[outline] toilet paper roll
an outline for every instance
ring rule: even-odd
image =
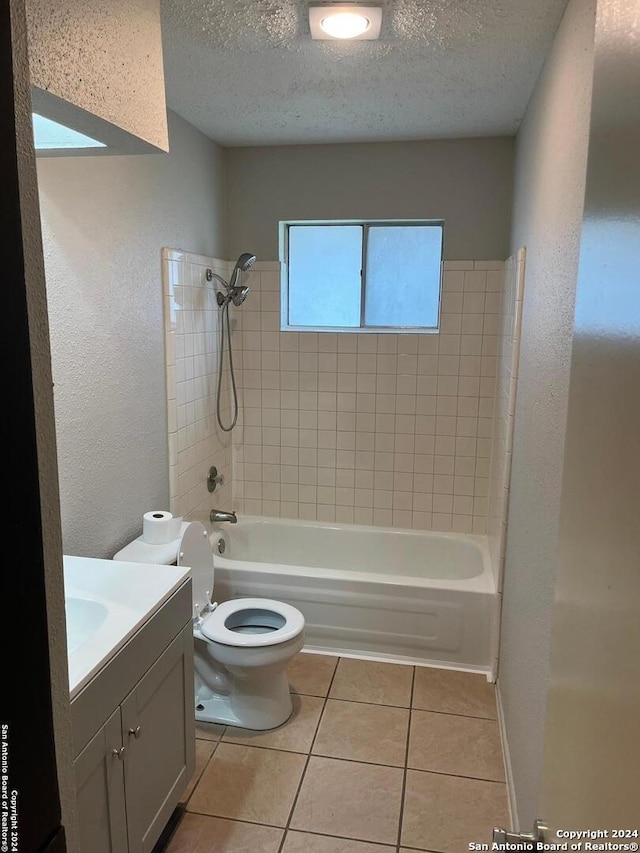
[[[163,545],[179,537],[182,518],[174,518],[170,511],[148,511],[143,516],[143,532],[142,537],[144,542],[155,545]]]

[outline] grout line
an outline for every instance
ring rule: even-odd
[[[186,813],[188,804],[192,798],[202,779],[206,770],[214,755],[221,741],[221,740],[216,741],[200,741],[202,742],[211,743],[213,747],[211,754],[205,763],[198,777],[197,781],[188,797],[186,801],[182,803],[182,804]]]
[[[285,752],[294,755],[308,755],[311,757],[316,757],[325,758],[337,761],[360,764],[366,764],[374,766],[386,767],[394,769],[402,769],[404,764],[387,764],[383,762],[360,759],[347,758],[336,755],[330,755],[322,753],[314,753],[297,750],[288,749],[281,746],[276,747],[249,743],[229,741],[222,741],[226,745],[246,747],[253,749],[259,749],[269,751]],[[455,774],[442,774],[445,775],[457,775]],[[400,710],[408,710],[406,709],[397,709]]]
[[[410,845],[403,845],[403,849],[414,851],[417,853],[445,853],[445,851],[441,851],[431,850],[427,848],[417,848]]]
[[[338,701],[356,704],[372,705],[378,707],[394,708],[400,710],[411,710],[410,705],[395,705],[387,703],[369,702],[363,700],[351,699],[344,699],[339,696],[328,696],[334,701]]]
[[[367,702],[363,700],[352,699],[348,699],[337,696],[329,696],[327,693],[327,698],[337,701],[371,705],[382,707],[394,708],[402,710],[422,711],[428,713],[432,713],[463,718],[484,720],[497,722],[497,717],[487,717],[476,715],[457,713],[426,708],[421,708],[403,705],[393,705],[386,703]],[[299,693],[296,695],[302,695],[315,696],[315,698],[325,698],[317,696],[314,694],[305,694]]]
[[[380,767],[384,767],[392,769],[404,769],[404,763],[391,764],[379,761],[374,761],[369,759],[357,758],[348,758],[340,755],[317,752],[319,753],[311,753],[312,757],[317,757],[329,759],[334,761],[338,761],[350,763],[363,764]]]
[[[262,826],[277,829],[284,832],[285,828],[282,826],[261,822],[253,821],[246,819],[234,818],[224,815],[214,814],[206,812],[189,811],[189,814],[197,815],[214,819],[229,821],[235,823],[248,824],[254,826]]]
[[[401,792],[400,809],[398,823],[397,843],[396,847],[397,853],[399,853],[401,846],[402,829],[404,814],[404,805],[406,792],[407,774],[407,768],[409,760],[409,752],[411,731],[412,713],[410,710],[405,747],[405,754]],[[413,705],[413,698],[416,672],[415,667],[413,669],[410,696],[410,705]]]
[[[412,767],[407,766],[406,770],[411,770],[417,772],[429,773],[433,775],[453,777],[454,778],[460,778],[475,781],[489,782],[495,784],[505,785],[507,783],[503,780],[489,779],[485,777],[473,776],[457,773],[447,773],[443,771],[438,771],[424,768]]]
[[[328,686],[326,695],[324,698],[322,709],[317,722],[313,737],[310,744],[305,763],[287,821],[281,842],[277,853],[282,853],[286,838],[290,825],[297,803],[311,757],[311,753],[317,737],[331,689],[339,666],[340,658],[338,657]]]
[[[476,715],[464,714],[457,714],[453,712],[441,711],[430,709],[412,707],[411,710],[426,713],[432,713],[447,716],[453,716],[462,719],[484,720],[490,722],[497,722],[496,717],[485,717]]]
[[[214,723],[209,725],[219,726],[221,729],[220,735],[216,738],[199,737],[196,729],[196,740],[201,740],[213,742],[220,740],[225,733],[228,727],[227,725],[217,724]],[[196,720],[196,723],[202,722]],[[204,725],[208,725],[205,722]]]
[[[408,767],[407,770],[411,770],[412,772],[425,773],[453,778],[457,778],[466,779],[472,781],[479,781],[491,784],[506,786],[506,781],[495,780],[478,777],[468,776],[460,774],[446,773],[439,771]]]
[[[325,838],[343,840],[349,842],[372,844],[383,847],[388,848],[389,851],[395,851],[396,849],[395,845],[384,842],[373,842],[368,839],[360,839],[346,836],[336,835],[331,835],[325,832],[297,829],[293,832],[313,836],[317,836]]]
[[[383,842],[372,842],[368,839],[363,839],[326,833],[326,832],[315,831],[300,829],[294,829],[296,833],[332,839],[338,839],[350,842],[375,844],[389,849],[389,851],[396,851],[396,845]],[[189,814],[194,815],[241,824],[253,826],[259,826],[276,829],[282,831],[285,836],[289,828],[278,825],[265,823],[260,823],[244,819],[233,818],[202,812],[189,811]],[[405,845],[406,849],[416,850],[420,853],[443,853],[443,851],[430,851],[426,848],[417,848]],[[281,843],[284,843],[285,837]]]
[[[504,780],[498,780],[477,776],[433,770],[428,768],[413,767],[408,764],[408,756],[406,755],[403,764],[390,764],[379,761],[374,761],[360,758],[356,759],[331,754],[307,752],[289,749],[281,746],[269,746],[258,744],[230,741],[219,741],[224,744],[268,751],[283,752],[295,755],[303,755],[311,757],[317,757],[349,763],[363,764],[394,769],[414,770],[420,772],[430,773],[435,775],[448,776],[478,781],[485,781],[500,784],[506,784]],[[312,743],[313,747],[324,710],[321,712]],[[408,731],[410,731],[411,718],[410,717]]]

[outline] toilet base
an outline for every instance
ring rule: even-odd
[[[194,663],[196,682],[195,694],[196,720],[260,731],[272,729],[284,724],[290,716],[293,709],[286,669],[287,664],[304,645],[304,632],[278,645],[257,648],[229,647],[196,639]]]
[[[260,725],[256,725],[257,721],[254,716],[249,720],[238,715],[230,705],[228,697],[224,696],[216,696],[207,700],[196,700],[195,717],[196,721],[226,725],[259,731],[273,729],[285,723],[291,715],[293,709],[290,696],[288,707],[286,703],[274,713],[268,717],[264,717],[259,721]],[[254,724],[249,726],[248,721]]]

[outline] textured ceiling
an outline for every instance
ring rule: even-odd
[[[566,4],[566,0],[383,0],[383,30],[379,41],[311,41],[308,24],[308,0],[163,0],[163,35],[168,106],[224,146],[401,140],[514,134]]]

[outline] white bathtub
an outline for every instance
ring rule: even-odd
[[[215,597],[219,601],[248,596],[275,598],[298,607],[306,618],[306,645],[308,649],[423,664],[433,664],[494,673],[499,603],[484,537],[331,523],[297,521],[241,516],[237,525],[214,525],[211,539],[215,557]],[[219,540],[224,539],[224,555],[219,555]]]

